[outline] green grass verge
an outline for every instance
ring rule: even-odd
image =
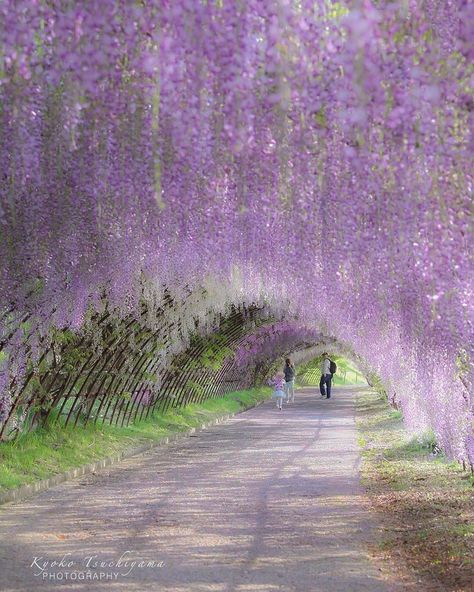
[[[122,428],[108,425],[98,426],[90,424],[80,427],[62,426],[56,423],[26,434],[11,442],[0,443],[0,492],[38,481],[103,458],[149,441],[157,441],[169,435],[198,427],[223,415],[235,413],[253,405],[269,397],[271,389],[264,387],[231,393],[219,398],[206,400],[201,404],[190,404],[184,407],[171,410],[164,414],[156,412],[146,420]]]
[[[362,449],[363,460],[361,469],[362,481],[372,505],[379,514],[382,528],[377,547],[373,551],[376,556],[388,559],[398,565],[400,577],[410,571],[422,585],[419,589],[454,591],[471,590],[474,565],[474,481],[471,475],[462,471],[457,463],[450,462],[439,452],[431,432],[416,439],[404,430],[401,412],[391,409],[383,395],[369,390],[358,393],[357,404],[357,421],[359,445]]]

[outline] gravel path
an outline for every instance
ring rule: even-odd
[[[400,589],[383,580],[378,569],[367,558],[366,545],[373,535],[373,517],[366,512],[358,479],[360,457],[356,443],[354,417],[354,393],[348,389],[336,389],[331,400],[321,399],[315,388],[298,390],[295,403],[285,406],[281,412],[270,402],[189,438],[124,461],[97,474],[61,484],[28,501],[0,508],[0,591],[79,590],[187,592],[287,592],[383,592]],[[156,563],[145,568],[139,561]]]

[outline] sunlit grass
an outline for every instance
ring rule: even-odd
[[[198,405],[192,404],[163,413],[157,412],[147,419],[126,427],[88,424],[80,427],[66,426],[54,423],[26,434],[11,442],[0,443],[0,491],[31,483],[103,458],[148,441],[157,441],[169,435],[200,426],[223,415],[234,413],[268,397],[271,389],[264,387],[243,391],[239,391],[214,399],[209,399]]]
[[[391,408],[383,395],[369,390],[358,395],[357,408],[358,444],[362,449],[363,459],[361,475],[363,483],[374,507],[380,514],[384,535],[380,535],[377,553],[396,561],[400,570],[406,570],[407,565],[425,580],[435,580],[446,589],[464,590],[474,567],[474,513],[473,478],[456,463],[450,462],[437,447],[434,435],[431,431],[415,437],[404,429],[402,413]]]

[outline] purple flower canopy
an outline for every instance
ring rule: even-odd
[[[289,305],[305,335],[324,333],[349,346],[401,400],[407,425],[417,431],[431,428],[450,457],[472,459],[473,391],[473,228],[472,221],[473,39],[474,5],[466,0],[403,0],[386,3],[357,0],[333,3],[322,0],[228,1],[150,0],[145,3],[105,0],[76,3],[3,0],[0,6],[0,298],[2,343],[0,383],[1,405],[7,406],[10,380],[21,381],[27,359],[35,359],[41,338],[55,326],[80,330],[89,309],[99,307],[103,297],[125,314],[138,310],[145,283],[158,300],[164,290],[197,290],[209,276],[225,287],[229,303],[258,296]],[[11,330],[27,314],[33,319],[27,344],[22,337],[23,328]]]

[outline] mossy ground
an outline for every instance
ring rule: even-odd
[[[54,423],[20,437],[16,441],[0,443],[0,492],[34,482],[103,458],[148,441],[159,440],[165,436],[197,427],[218,417],[239,411],[269,397],[271,389],[264,387],[231,393],[222,397],[205,401],[201,405],[193,404],[171,410],[164,414],[157,412],[147,419],[124,428],[107,425],[100,426],[89,424],[75,428]]]
[[[474,590],[474,479],[456,463],[450,462],[437,451],[432,435],[428,434],[418,439],[409,435],[403,426],[401,413],[392,409],[382,395],[369,390],[358,393],[357,404],[357,420],[360,445],[363,451],[362,480],[372,506],[380,516],[382,531],[377,547],[372,550],[376,556],[388,559],[400,574],[409,573],[418,590],[448,591],[457,592]]]

